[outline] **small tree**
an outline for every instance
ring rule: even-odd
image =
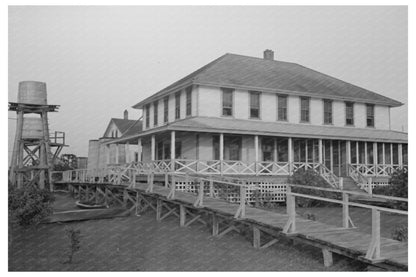
[[[373,194],[380,194],[390,196],[400,197],[404,198],[408,198],[408,173],[403,170],[404,169],[399,169],[394,172],[391,177],[390,185],[384,186],[380,186],[373,189]],[[406,202],[395,201],[391,201],[390,206],[400,209],[407,209],[408,206]]]
[[[65,228],[65,234],[68,240],[68,243],[66,251],[67,259],[64,263],[72,263],[74,254],[80,250],[81,235],[81,231],[72,227],[68,228]]]
[[[12,220],[20,225],[26,226],[31,225],[36,225],[43,219],[51,214],[52,214],[52,204],[54,200],[53,194],[47,190],[41,189],[34,185],[27,185],[19,189],[9,184],[9,195],[8,199],[9,209],[9,215]]]

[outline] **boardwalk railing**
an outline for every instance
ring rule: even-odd
[[[370,197],[366,194],[358,192],[333,189],[290,184],[287,188],[287,213],[289,217],[288,221],[282,231],[287,234],[296,233],[296,197],[318,200],[342,205],[342,227],[345,228],[355,227],[349,215],[349,206],[370,209],[372,212],[372,230],[371,241],[365,256],[366,259],[373,261],[379,261],[383,260],[381,253],[380,242],[380,228],[381,230],[380,221],[380,212],[386,212],[404,215],[408,215],[408,211],[376,206],[353,202],[349,200],[349,195],[357,195],[365,197]],[[342,200],[328,198],[301,193],[293,192],[294,188],[308,189],[313,191],[315,190],[342,194]],[[394,197],[390,196],[378,195],[372,194],[371,199],[381,199],[402,202],[408,202],[407,198]]]

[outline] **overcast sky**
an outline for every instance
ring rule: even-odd
[[[260,57],[264,49],[273,49],[277,60],[295,62],[405,103],[402,107],[392,109],[392,129],[407,131],[407,7],[401,7],[264,7],[127,7],[97,7],[77,6],[46,7],[11,6],[9,12],[9,101],[16,101],[19,81],[32,80],[47,82],[48,103],[61,105],[59,112],[49,115],[51,131],[65,131],[69,147],[64,152],[87,157],[88,140],[101,137],[111,117],[122,117],[124,109],[128,109],[130,119],[137,119],[140,111],[130,108],[136,103],[225,53],[232,53]],[[9,152],[12,148],[16,121],[9,119]],[[9,112],[9,118],[16,117],[14,113]]]

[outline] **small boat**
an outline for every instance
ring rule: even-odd
[[[76,201],[76,203],[74,204],[78,205],[76,206],[82,209],[96,209],[109,208],[109,206],[103,203],[85,202],[80,201]]]

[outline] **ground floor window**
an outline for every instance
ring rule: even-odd
[[[157,143],[156,156],[157,159],[160,160],[166,160],[171,159],[171,147],[170,140],[165,140],[167,141],[161,141]],[[182,155],[182,145],[181,141],[176,141],[175,144],[175,159],[179,159]]]
[[[277,151],[277,159],[276,157],[277,162],[288,162],[288,139],[286,138],[277,138],[276,143]]]

